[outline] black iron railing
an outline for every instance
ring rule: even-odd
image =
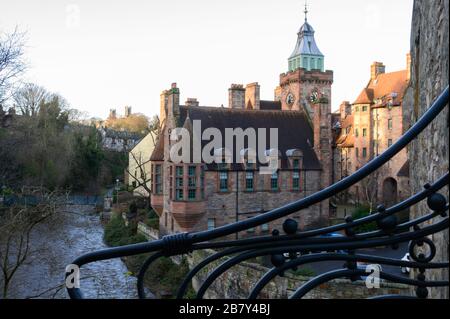
[[[448,105],[449,97],[448,86],[424,115],[398,141],[379,156],[350,176],[325,189],[305,198],[256,217],[208,231],[170,235],[157,241],[103,250],[87,254],[76,259],[73,264],[80,267],[86,264],[103,260],[149,253],[153,253],[143,265],[138,276],[137,286],[139,298],[145,298],[144,277],[147,270],[152,263],[159,258],[187,254],[197,250],[216,249],[218,252],[208,257],[192,268],[180,286],[177,297],[182,299],[191,281],[202,269],[224,257],[229,257],[207,275],[197,292],[197,298],[202,298],[217,278],[235,265],[256,257],[271,256],[273,268],[263,275],[252,289],[248,297],[254,300],[271,280],[289,270],[307,264],[325,261],[344,261],[346,267],[317,276],[296,290],[290,298],[302,298],[309,292],[323,283],[340,278],[358,279],[368,274],[357,266],[358,262],[404,267],[418,270],[415,279],[400,276],[381,271],[379,277],[384,280],[416,287],[416,298],[427,298],[429,287],[449,287],[449,281],[431,281],[426,279],[426,271],[432,269],[449,269],[449,262],[432,262],[436,255],[436,246],[428,236],[447,230],[449,226],[447,198],[437,192],[449,184],[449,176],[448,172],[432,184],[427,184],[422,191],[389,208],[379,207],[370,216],[357,220],[348,217],[343,224],[314,230],[299,232],[297,222],[288,218],[283,225],[285,236],[276,231],[270,236],[249,239],[217,241],[218,239],[286,217],[330,198],[356,184],[384,165],[416,138],[441,112]],[[401,243],[409,243],[410,261],[362,254],[358,254],[358,250],[386,246],[396,247]],[[430,212],[406,223],[399,223],[395,214],[411,207],[426,199]],[[355,227],[374,222],[378,223],[378,230],[361,234],[355,234]],[[83,298],[80,288],[67,288],[71,298]],[[344,230],[346,237],[328,237],[322,236]],[[411,298],[411,296],[388,295],[377,298]],[[417,253],[417,247],[426,247],[427,253]],[[316,252],[332,251],[326,254]]]

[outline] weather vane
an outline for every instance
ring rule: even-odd
[[[307,22],[308,7],[307,6],[307,0],[305,0],[305,8],[304,12],[305,16],[305,22]]]

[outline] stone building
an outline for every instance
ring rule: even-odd
[[[188,99],[184,106],[180,104],[180,91],[176,84],[161,94],[160,116],[162,132],[151,157],[152,167],[152,205],[159,215],[161,235],[177,232],[187,232],[211,229],[249,218],[313,194],[331,183],[332,164],[331,89],[333,81],[333,71],[324,71],[324,57],[314,40],[314,30],[306,19],[300,30],[294,52],[288,59],[288,72],[280,75],[280,86],[275,88],[275,101],[261,100],[259,83],[252,83],[247,85],[233,84],[229,90],[229,107],[204,107],[195,99]],[[249,148],[250,137],[246,137],[241,145],[233,144],[234,152],[219,146],[210,148],[210,153],[220,159],[212,163],[193,161],[195,154],[190,154],[191,159],[176,163],[171,159],[171,149],[177,141],[171,141],[169,137],[174,128],[183,128],[189,133],[190,145],[200,144],[203,149],[211,145],[204,137],[210,138],[208,128],[217,128],[221,145],[226,145],[225,135],[229,129],[255,132],[256,140],[266,142],[254,149]],[[298,221],[300,229],[316,227],[318,223],[328,223],[329,213],[329,203],[325,201],[291,216]],[[278,169],[270,174],[261,174],[260,169],[265,166],[257,154],[270,154],[278,154]],[[267,234],[274,229],[280,229],[282,220],[271,223],[238,235],[243,237]],[[278,146],[276,150],[268,148],[273,128],[278,129]],[[201,123],[201,128],[197,129],[196,123]]]
[[[339,180],[352,174],[371,160],[381,154],[401,137],[404,131],[403,117],[404,113],[403,99],[409,82],[410,74],[410,54],[406,60],[406,69],[396,72],[386,73],[384,63],[374,62],[371,67],[370,81],[351,105],[347,100],[340,105],[339,112],[334,116],[335,120],[333,128],[336,132],[337,139],[335,143],[336,150],[335,155],[336,166],[333,178]],[[407,151],[403,150],[386,165],[366,180],[358,184],[351,189],[346,200],[362,203],[370,202],[377,203],[381,202],[389,206],[408,196],[409,190]]]
[[[128,152],[135,147],[142,137],[141,135],[136,133],[125,131],[119,131],[103,127],[98,129],[102,139],[102,147],[106,150],[116,152]]]

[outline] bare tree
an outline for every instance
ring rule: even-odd
[[[17,27],[12,33],[8,34],[0,35],[0,104],[4,103],[9,98],[14,86],[19,78],[24,72],[26,69],[26,65],[24,61],[24,43],[25,34],[21,32],[20,33]]]
[[[363,197],[363,201],[369,206],[371,212],[374,210],[377,204],[379,196],[379,180],[383,173],[383,167],[382,167],[361,181],[357,184],[360,188],[360,193]],[[360,165],[364,165],[364,163],[360,162]]]
[[[130,153],[134,165],[130,165],[126,168],[126,172],[132,179],[136,184],[136,189],[140,188],[144,189],[147,194],[148,201],[150,202],[151,190],[150,181],[151,183],[151,173],[148,168],[150,162],[150,158],[146,159],[143,158],[143,154],[140,152],[136,155],[132,150]],[[130,170],[130,167],[134,167],[135,171]]]
[[[2,288],[2,297],[6,299],[8,296],[8,292],[12,279],[20,267],[25,264],[30,254],[30,244],[31,234],[34,228],[46,220],[57,212],[64,202],[60,193],[56,192],[49,192],[42,188],[23,188],[20,192],[16,193],[14,198],[14,202],[7,205],[0,206],[0,265]]]
[[[14,105],[17,111],[22,115],[34,117],[38,115],[41,104],[46,102],[49,97],[49,93],[42,87],[38,85],[31,83],[26,83],[23,87],[16,91],[13,95],[13,99]]]

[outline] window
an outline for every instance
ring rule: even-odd
[[[363,148],[362,153],[362,157],[365,158],[367,157],[367,148]]]
[[[346,134],[349,135],[351,131],[351,127],[347,127],[346,130]]]
[[[388,139],[388,147],[391,147],[393,144],[393,140],[392,139]]]
[[[188,199],[191,200],[195,200],[196,198],[196,188],[197,184],[196,179],[196,166],[189,166],[188,171]]]
[[[355,151],[356,158],[359,158],[359,148],[356,148]]]
[[[359,137],[359,130],[357,127],[355,130],[355,137]]]
[[[162,165],[158,164],[160,165],[154,165],[154,177],[153,175],[154,181],[154,194],[159,195],[161,195],[163,190],[162,187],[163,187],[162,180]]]
[[[393,121],[394,120],[390,119],[388,121],[388,129],[391,130],[393,129]]]
[[[313,58],[311,58],[311,69],[316,69],[316,60]]]
[[[367,130],[365,127],[363,130],[363,137],[367,137]]]
[[[274,173],[271,177],[271,189],[272,191],[276,191],[280,190],[278,188],[278,173]]]
[[[183,186],[184,188],[184,182],[183,177],[184,171],[182,166],[177,166],[176,169],[176,181],[175,185],[176,189],[176,200],[183,200],[184,198],[184,191]]]
[[[261,225],[261,232],[266,233],[268,233],[270,231],[269,226],[269,224],[265,224]]]
[[[219,191],[222,192],[227,192],[228,190],[228,172],[220,172],[219,175]]]
[[[245,187],[246,191],[253,191],[254,189],[254,173],[252,172],[246,172],[246,185]]]
[[[368,106],[364,105],[362,108],[362,112],[367,112],[368,110]]]
[[[355,108],[355,112],[359,112],[360,110],[359,106],[356,106]]]
[[[210,218],[209,220],[208,218],[207,225],[208,230],[212,230],[216,228],[216,224],[214,223],[216,223],[214,218]]]
[[[308,59],[309,58],[305,57],[303,59],[303,68],[308,69]]]
[[[293,178],[292,176],[293,180],[293,190],[294,190],[298,191],[300,188],[300,173],[298,172],[293,172]]]
[[[323,68],[323,63],[322,59],[319,58],[318,60],[318,64],[317,68],[320,70],[324,69]]]
[[[300,168],[300,160],[298,159],[294,159],[293,162],[293,169],[295,170],[299,170]]]

